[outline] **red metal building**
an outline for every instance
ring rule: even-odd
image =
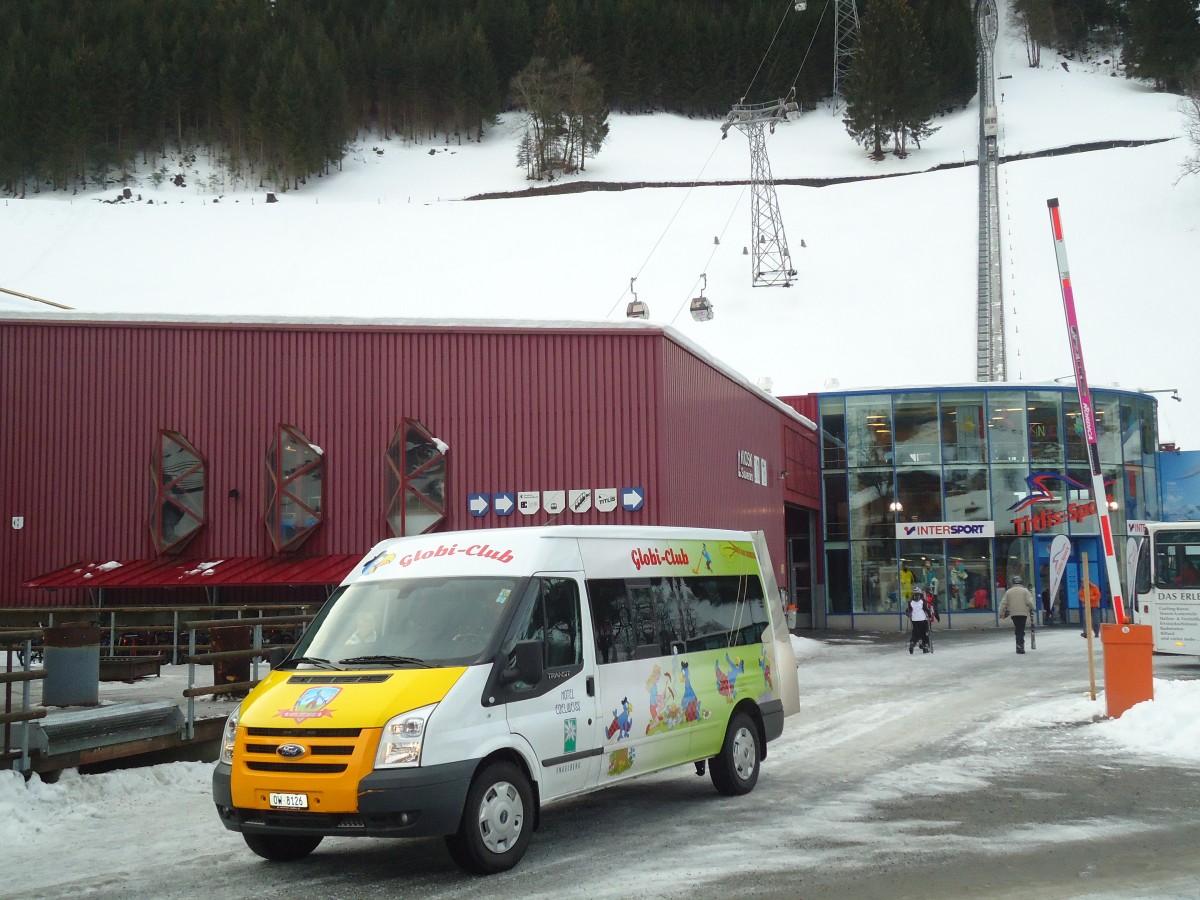
[[[4,402],[1,481],[0,606],[291,601],[319,599],[373,543],[396,533],[545,524],[676,524],[766,530],[778,576],[802,601],[815,587],[820,487],[814,410],[796,410],[765,393],[669,329],[638,323],[522,327],[512,323],[430,324],[393,321],[216,320],[10,313],[0,320]]]

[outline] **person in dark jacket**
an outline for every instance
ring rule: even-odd
[[[914,647],[919,644],[924,654],[930,652],[929,631],[933,619],[937,618],[937,612],[921,588],[916,588],[908,602],[906,611],[911,623],[910,639],[908,649],[911,655],[914,651]]]
[[[999,613],[1001,619],[1011,618],[1014,630],[1017,654],[1024,654],[1025,629],[1028,618],[1036,609],[1036,605],[1032,595],[1028,589],[1023,586],[1020,576],[1014,576],[1011,580],[1011,585],[1005,592],[1000,602]]]

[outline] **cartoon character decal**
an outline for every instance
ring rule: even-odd
[[[731,703],[737,698],[736,685],[737,679],[745,672],[744,660],[740,656],[735,663],[726,652],[725,658],[730,671],[724,672],[721,668],[719,660],[714,661],[716,679],[718,692],[726,698],[727,702]]]
[[[759,660],[759,666],[763,674],[766,685],[769,691],[773,691],[773,684],[771,676],[770,659],[767,652],[767,646],[763,643]]]
[[[606,736],[610,741],[616,734],[618,742],[629,737],[632,724],[632,707],[627,698],[623,698],[621,702],[622,708],[620,712],[613,710],[613,720],[607,728]]]
[[[683,661],[681,665],[684,688],[682,704],[684,719],[689,722],[699,721],[701,714],[701,706],[700,701],[691,683],[687,661]]]
[[[673,707],[674,693],[672,685],[672,677],[670,673],[662,673],[659,665],[655,663],[645,683],[649,694],[648,704],[649,708],[649,720],[645,732],[648,736],[656,726],[666,724],[661,710],[668,711]]]
[[[636,748],[632,747],[626,747],[614,751],[609,754],[609,762],[607,772],[608,775],[619,775],[627,771],[633,767],[636,755]]]

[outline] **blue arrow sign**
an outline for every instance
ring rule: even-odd
[[[492,504],[493,508],[497,515],[502,516],[508,516],[512,514],[516,507],[516,498],[514,492],[498,492],[493,497]]]
[[[624,487],[621,491],[621,504],[623,508],[628,511],[636,511],[642,508],[644,501],[644,489],[640,486],[635,487]]]
[[[490,495],[486,493],[474,493],[468,495],[467,502],[468,510],[473,517],[481,517],[487,514],[490,504]]]

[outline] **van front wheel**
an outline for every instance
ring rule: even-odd
[[[758,732],[753,721],[747,714],[739,712],[731,717],[720,753],[709,760],[710,777],[717,791],[728,796],[739,796],[750,792],[757,782],[760,761]]]
[[[259,856],[268,860],[285,862],[298,860],[312,853],[322,841],[322,836],[290,835],[268,835],[247,833],[243,832],[243,838],[249,849]]]
[[[532,790],[528,780],[520,768],[510,762],[495,762],[484,769],[476,776],[468,792],[458,833],[446,837],[446,844],[453,859],[462,868],[480,874],[492,874],[511,869],[523,856],[530,840],[532,827]]]

